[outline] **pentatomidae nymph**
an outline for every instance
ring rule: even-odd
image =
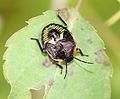
[[[71,32],[67,29],[67,25],[65,21],[61,18],[59,14],[57,14],[57,17],[63,22],[64,26],[59,24],[53,23],[51,23],[44,27],[42,31],[41,37],[41,41],[42,45],[40,44],[39,39],[35,38],[31,38],[31,40],[35,40],[37,43],[41,51],[49,56],[53,63],[54,64],[55,64],[61,68],[61,72],[63,68],[59,63],[59,62],[63,62],[64,63],[66,67],[66,71],[64,77],[65,80],[67,73],[67,63],[71,62],[74,58],[75,59],[84,63],[90,64],[94,64],[93,63],[84,61],[75,57],[76,53],[78,52],[82,55],[80,56],[84,56],[88,57],[88,55],[85,55],[80,48],[76,47],[76,43],[74,39],[71,34]]]

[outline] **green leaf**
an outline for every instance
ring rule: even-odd
[[[34,89],[36,90],[40,89],[44,84],[45,86],[45,95],[46,99],[110,99],[111,90],[110,87],[110,79],[112,68],[110,63],[104,51],[104,46],[103,42],[96,33],[95,29],[86,21],[84,19],[78,12],[73,9],[72,9],[68,11],[70,18],[66,21],[68,25],[68,29],[70,30],[75,40],[78,47],[81,48],[84,53],[89,55],[89,57],[84,57],[79,55],[75,56],[79,58],[82,60],[93,62],[95,64],[87,64],[74,60],[68,65],[68,73],[66,79],[64,79],[65,67],[63,64],[64,69],[62,75],[60,73],[61,70],[51,63],[48,57],[49,56],[44,56],[41,52],[36,42],[30,39],[31,37],[38,38],[40,41],[42,30],[45,26],[51,23],[55,23],[63,25],[65,25],[58,19],[57,14],[55,11],[47,11],[42,15],[33,18],[28,21],[27,20],[28,25],[20,30],[10,37],[6,43],[6,47],[8,47],[4,55],[4,58],[5,62],[3,67],[4,71],[4,75],[8,82],[10,83],[11,87],[11,91],[9,95],[9,99],[30,99],[31,95],[30,93],[30,89]],[[81,66],[94,73],[91,73],[86,71],[82,68],[79,66]]]

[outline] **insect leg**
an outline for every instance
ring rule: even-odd
[[[62,21],[65,26],[67,26],[66,22],[63,20],[59,14],[59,10],[57,16],[61,21]]]
[[[80,48],[75,49],[78,50],[80,52],[81,56],[85,56],[88,57],[88,55],[84,54]]]
[[[67,62],[65,60],[66,69],[64,79],[66,78],[67,74]]]
[[[44,51],[38,39],[34,38],[31,38],[31,40],[35,40],[37,43],[39,47],[43,54],[44,52]]]
[[[57,63],[56,64],[61,70],[61,75],[62,73],[63,67]]]

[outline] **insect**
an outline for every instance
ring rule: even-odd
[[[40,44],[39,39],[35,38],[31,38],[31,40],[35,40],[37,43],[39,47],[42,52],[42,53],[46,53],[50,58],[54,64],[55,64],[61,68],[61,74],[62,72],[63,67],[59,64],[59,62],[63,62],[65,64],[66,68],[65,75],[64,74],[64,79],[66,78],[67,72],[67,64],[73,60],[74,59],[75,59],[84,63],[90,64],[94,64],[93,63],[84,61],[75,57],[76,53],[78,52],[82,55],[80,56],[84,56],[88,57],[88,55],[85,55],[82,51],[81,49],[76,47],[76,43],[70,32],[67,28],[67,24],[65,22],[60,16],[61,15],[57,14],[57,17],[61,20],[64,25],[64,26],[59,24],[53,23],[51,23],[44,27],[42,31],[41,37],[42,45]]]

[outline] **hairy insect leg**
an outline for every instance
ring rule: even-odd
[[[62,21],[65,26],[67,26],[66,22],[63,20],[59,14],[59,9],[58,12],[57,17]]]
[[[85,56],[88,57],[88,55],[84,54],[80,48],[75,49],[78,50],[80,52],[81,56]]]
[[[38,39],[34,38],[31,38],[31,40],[35,40],[37,43],[39,47],[43,54],[44,53],[45,53]]]

